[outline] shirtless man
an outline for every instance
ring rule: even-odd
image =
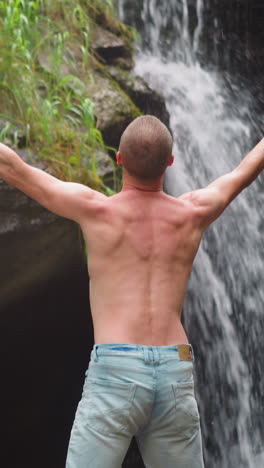
[[[132,437],[136,437],[145,465],[150,468],[202,468],[203,464],[199,415],[193,388],[193,352],[181,322],[181,312],[192,265],[203,234],[207,227],[220,216],[233,199],[260,174],[264,167],[264,138],[233,171],[217,179],[205,188],[174,198],[163,193],[163,179],[165,168],[173,163],[171,134],[156,117],[144,116],[133,121],[122,135],[116,162],[124,165],[124,178],[121,192],[111,197],[107,197],[83,185],[60,181],[45,172],[24,163],[16,153],[0,143],[0,176],[54,213],[73,220],[80,224],[89,249],[88,264],[90,280],[90,294],[95,343],[86,375],[82,398],[78,406],[70,440],[66,468],[117,468],[121,466]]]

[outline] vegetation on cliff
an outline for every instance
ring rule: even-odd
[[[0,2],[0,46],[1,50],[0,65],[0,140],[17,147],[29,147],[52,164],[58,176],[70,180],[77,180],[109,194],[98,174],[98,154],[107,148],[96,121],[92,96],[95,91],[95,78],[94,71],[102,69],[104,65],[98,58],[98,50],[92,47],[93,34],[96,28],[105,28],[112,32],[131,48],[134,32],[115,19],[113,3],[109,0],[11,0]],[[135,109],[133,117],[137,115],[139,110]]]

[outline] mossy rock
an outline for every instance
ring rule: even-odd
[[[127,126],[137,117],[141,115],[139,108],[134,104],[129,96],[120,87],[116,81],[105,76],[99,72],[93,72],[91,81],[87,86],[87,93],[92,96],[95,106],[94,110],[97,121],[97,126],[102,133],[105,141],[107,145],[116,148],[118,147],[121,135]]]
[[[91,49],[94,54],[104,63],[109,64],[114,64],[118,65],[122,68],[130,70],[134,67],[134,63],[133,56],[134,51],[132,45],[126,40],[120,36],[118,36],[107,30],[100,27],[101,26],[96,25],[92,30],[91,41]]]
[[[135,73],[120,69],[120,67],[111,66],[106,68],[111,76],[130,97],[143,114],[150,114],[155,116],[158,118],[169,128],[170,117],[163,96],[159,93],[151,88],[143,78],[135,74]]]

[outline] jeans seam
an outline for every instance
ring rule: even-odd
[[[153,399],[150,413],[148,421],[146,425],[142,427],[148,427],[150,420],[151,422],[154,406],[154,405],[156,397],[157,381],[157,379],[156,378],[154,383],[153,390],[153,395],[154,395]],[[141,433],[139,434],[143,434],[145,430],[143,430],[139,432]],[[156,371],[155,373],[155,378],[156,376]],[[147,431],[145,431],[145,432],[149,432]]]

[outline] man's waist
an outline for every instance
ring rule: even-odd
[[[192,361],[194,358],[193,350],[191,344],[186,344],[164,345],[158,346],[137,344],[123,343],[98,343],[94,345],[93,350],[96,354],[102,355],[107,354],[110,352],[119,353],[126,353],[130,352],[137,353],[153,353],[153,355],[157,354],[161,356],[177,354],[179,360],[188,361]]]

